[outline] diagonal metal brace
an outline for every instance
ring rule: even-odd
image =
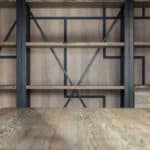
[[[16,25],[16,19],[11,26],[3,40],[5,42],[8,40],[14,29]],[[0,47],[0,51],[2,48],[3,47]]]
[[[103,48],[98,48],[94,54],[92,58],[88,64],[86,68],[80,78],[76,85],[76,86],[80,85],[82,81],[92,65],[94,61],[100,52]],[[110,33],[112,30],[115,24],[117,23],[118,19],[115,19],[110,27],[107,32],[105,37],[103,38],[102,42],[106,42],[108,37],[109,37]],[[67,107],[70,101],[71,101],[71,97],[74,95],[74,91],[72,91],[71,95],[68,99],[64,106],[65,107]],[[123,7],[122,7],[118,14],[116,18],[120,17],[123,10]]]
[[[72,83],[71,79],[68,74],[65,70],[61,62],[55,52],[53,48],[50,48],[50,49],[58,64],[61,69],[65,75],[67,77],[70,84],[73,85],[73,81]],[[32,17],[34,22],[39,30],[43,39],[46,41],[48,41],[48,39],[45,34],[44,32],[37,21],[32,12],[30,10],[31,17]],[[74,93],[76,93],[83,107],[86,108],[86,106],[80,95],[79,91],[77,90],[75,90]]]

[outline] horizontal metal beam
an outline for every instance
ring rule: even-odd
[[[56,17],[52,16],[35,16],[34,18],[38,20],[66,20],[64,19],[71,20],[103,20],[104,18],[104,16],[54,16]],[[137,20],[146,20],[150,19],[150,16],[134,16],[134,19]],[[120,17],[112,16],[106,16],[105,19],[108,20],[121,19]],[[31,16],[30,19],[33,19]]]
[[[16,59],[16,56],[12,55],[2,55],[1,54],[0,59]]]

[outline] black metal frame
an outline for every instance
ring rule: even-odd
[[[81,98],[85,98],[88,99],[93,98],[97,98],[101,100],[102,100],[103,106],[104,107],[106,107],[106,97],[103,95],[96,95],[98,96],[94,95],[89,95],[91,96],[87,95],[81,95]],[[64,42],[67,42],[67,19],[68,18],[64,19]],[[66,72],[67,70],[67,48],[64,48],[64,68]],[[72,98],[72,99],[76,98],[74,99],[79,98],[77,96],[73,96],[66,94],[68,93],[67,90],[64,90],[64,98]],[[64,85],[67,85],[67,79],[65,75],[64,76]],[[69,103],[68,102],[63,106],[66,107],[67,107]]]
[[[8,31],[8,32],[4,38],[3,41],[6,42],[8,40],[12,33],[16,25],[16,21],[14,21],[12,25]],[[0,59],[16,59],[16,54],[15,56],[13,55],[8,55],[2,56],[1,54]],[[2,47],[0,47],[0,50],[2,50]]]
[[[124,27],[125,33],[125,42],[124,59],[124,84],[125,88],[124,93],[124,107],[134,107],[134,50],[133,27],[134,21],[133,17],[134,15],[134,11],[133,0],[126,0],[125,2],[124,11],[124,15],[125,29]]]
[[[110,17],[106,16],[106,8],[103,9],[103,16],[97,17],[91,16],[93,17],[46,17],[48,16],[42,17],[35,17],[29,12],[31,12],[30,8],[27,7],[24,0],[21,2],[17,0],[17,106],[20,107],[26,107],[30,106],[30,91],[26,89],[26,83],[30,85],[30,50],[26,50],[25,43],[26,41],[30,41],[30,20],[33,20],[36,24],[44,40],[47,41],[47,38],[45,34],[39,25],[37,21],[38,19],[42,19],[59,20],[59,19],[64,20],[64,42],[67,42],[67,20],[73,19],[78,20],[103,20],[103,38],[105,38],[106,34],[106,20],[114,20],[112,19],[119,20],[117,19],[122,20],[121,23],[121,41],[124,41],[124,37],[125,35],[126,46],[128,45],[132,46],[133,42],[132,44],[127,37],[131,37],[128,33],[133,32],[130,27],[126,28],[125,33],[127,34],[123,35],[124,25],[124,16],[129,22],[133,24],[133,19],[150,19],[150,16],[145,16],[145,10],[143,7],[142,12],[142,16],[137,16],[131,19],[132,15],[133,14],[129,14],[129,10],[131,10],[131,8],[126,6],[131,6],[133,9],[132,5],[132,1],[128,0],[126,0],[125,6],[125,13],[120,15],[116,17]],[[133,79],[131,79],[132,83],[127,82],[127,78],[133,78],[133,71],[129,76],[129,74],[124,76],[123,72],[130,68],[127,67],[133,67],[131,63],[134,60],[132,60],[132,55],[130,58],[131,60],[127,62],[128,58],[128,57],[123,58],[123,56],[131,55],[131,53],[127,54],[124,55],[124,51],[122,47],[121,49],[121,55],[119,56],[107,56],[106,53],[106,49],[103,49],[103,58],[106,59],[120,59],[121,67],[121,84],[122,86],[125,82],[125,87],[126,87],[124,91],[121,90],[121,94],[120,99],[121,103],[121,107],[134,107],[134,100],[133,96],[134,88]],[[76,92],[77,95],[69,95],[67,94],[67,90],[64,90],[64,97],[67,98],[79,98],[84,108],[85,106],[86,108],[85,102],[84,104],[83,98],[99,98],[103,100],[103,107],[105,107],[106,103],[106,97],[103,95],[98,96],[92,95],[91,96],[87,95],[80,95],[79,91],[77,89]],[[55,53],[54,49],[50,49],[64,73],[64,85],[67,85],[67,81],[68,79],[72,86],[73,84],[68,75],[67,70],[67,48],[64,48],[64,66],[60,63]],[[145,57],[143,56],[135,56],[133,59],[140,59],[142,62],[142,85],[146,84],[145,83]],[[12,32],[16,24],[16,21],[15,21],[8,32],[5,38],[4,37],[4,41],[8,40],[8,39]],[[0,56],[0,59],[7,59],[12,58],[12,59],[16,58],[16,56]],[[127,91],[129,90],[129,83],[131,87],[131,92]],[[126,27],[131,25],[132,24],[127,24],[127,20],[126,22]],[[65,105],[63,106],[68,106],[68,100]],[[125,68],[124,65],[124,61],[125,63]],[[131,52],[133,53],[133,49]],[[124,79],[125,77],[125,81],[124,83]],[[129,98],[128,100],[126,99]]]
[[[17,101],[17,106],[20,107],[27,107],[28,105],[27,98],[26,83],[26,76],[27,72],[26,67],[26,34],[27,18],[27,10],[26,1],[24,0],[17,0],[16,3],[16,37],[17,37],[16,42],[16,49],[17,61],[16,78],[16,83]]]
[[[26,13],[27,11],[26,20],[26,41],[29,42],[30,42],[31,38],[31,26],[30,15],[30,11],[31,11],[29,7],[26,7]],[[30,53],[30,49],[28,46],[26,53],[26,67],[27,65],[26,79],[27,85],[29,85],[31,84],[30,80],[31,82],[30,77],[30,69],[31,65],[30,60],[31,60]],[[30,99],[31,91],[29,90],[27,90],[27,106],[30,107]]]

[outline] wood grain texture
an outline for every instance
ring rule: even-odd
[[[80,42],[76,43],[78,42],[74,43],[60,43],[44,42],[30,42],[26,43],[27,48],[28,47],[35,48],[51,48],[49,47],[56,48],[119,48],[124,46],[124,43],[114,42],[108,42],[110,43],[105,42],[97,43],[99,42],[94,43],[96,42],[90,42],[84,43]]]
[[[3,48],[15,48],[16,47],[16,43],[14,42],[0,42],[0,47]]]
[[[27,47],[34,48],[119,48],[124,47],[124,43],[122,42],[79,42],[69,43],[53,42],[27,42],[26,45]],[[0,47],[5,48],[14,48],[16,47],[16,43],[14,42],[0,42]],[[149,48],[150,46],[150,42],[135,42],[134,45],[137,48]]]
[[[35,48],[31,50],[31,85],[64,85],[64,76],[52,54],[48,48]],[[96,59],[88,73],[85,77],[81,85],[120,85],[120,59],[114,59],[104,58],[104,54],[102,50]],[[77,42],[81,43],[100,42],[102,41],[103,27],[102,29],[103,24],[102,20],[68,20],[67,23],[68,28],[67,30],[68,42],[72,43]],[[76,84],[84,70],[86,66],[96,50],[96,48],[68,48],[67,57],[67,66],[69,75],[74,84]],[[40,90],[31,92],[31,107],[60,107],[62,108],[67,99],[64,95],[63,91],[49,91]],[[83,16],[88,17],[95,16],[97,17],[102,16],[102,9],[83,9],[55,9],[49,8],[51,9],[31,9],[35,16]],[[46,20],[44,21],[38,20],[47,37],[49,42],[56,42],[60,43],[64,42],[64,20]],[[1,59],[0,62],[0,85],[15,85],[16,81],[16,60]],[[15,9],[0,9],[0,42],[2,42],[5,36],[16,17],[15,13]],[[106,95],[106,107],[120,107],[120,92],[116,90],[115,91],[109,90],[111,91],[81,91],[82,95]],[[135,20],[135,36],[135,41],[145,43],[149,43],[150,35],[149,25],[150,21],[148,20]],[[10,87],[5,87],[6,90],[0,90],[0,107],[15,107],[16,101],[14,86],[12,90]],[[146,85],[150,85],[150,52],[148,46],[141,44],[141,48],[135,47],[135,56],[145,56],[145,73]],[[136,96],[136,107],[148,107],[150,96],[147,89],[146,91],[143,86],[143,91],[141,88],[135,92]],[[142,61],[139,59],[135,59],[134,64],[135,80],[135,84],[138,85],[142,83]],[[120,21],[118,20],[109,37],[107,42],[120,42]],[[32,20],[31,25],[31,41],[38,42],[44,42]],[[84,100],[89,107],[102,107],[102,98],[98,97],[99,98],[84,98]],[[120,48],[107,48],[106,55],[109,56],[120,56]],[[6,48],[6,47],[0,50],[0,55],[15,55],[15,48]],[[55,52],[64,66],[64,48],[55,48]],[[68,107],[75,108],[82,107],[78,99],[72,99],[72,100]],[[106,16],[116,16],[120,9],[106,9]],[[7,42],[13,42],[15,45],[15,30]],[[135,15],[142,16],[142,9],[135,9]],[[107,20],[107,32],[113,20]],[[146,16],[150,16],[150,9],[146,9]],[[61,0],[53,0],[57,2]],[[44,0],[43,1],[48,2],[48,0]],[[5,0],[5,3],[9,1]],[[37,2],[43,2],[41,0]],[[36,0],[31,0],[35,2]]]
[[[36,49],[31,49],[31,81],[32,85],[64,85],[63,74],[52,54],[48,48],[42,51],[41,47]],[[89,42],[93,41],[97,42],[101,41],[102,37],[102,21],[96,20],[91,21],[87,20],[68,20],[67,23],[68,28],[67,30],[68,42]],[[103,61],[102,52],[96,59],[88,73],[85,77],[81,85],[106,85],[118,83],[119,78],[115,76],[117,73],[109,70],[109,68],[113,68],[115,70],[118,68],[119,60],[115,60],[114,62],[107,60]],[[89,62],[91,58],[94,54],[97,48],[92,49],[87,48],[86,51],[82,48],[68,48],[67,57],[67,61],[68,73],[72,80],[74,84],[76,84],[84,70],[86,66]],[[48,106],[53,107],[63,107],[63,106],[67,99],[64,95],[63,91],[57,92],[47,92],[42,90],[37,92],[32,92],[31,99],[31,103],[33,107],[44,107]],[[102,9],[57,9],[46,9],[44,10],[40,9],[32,10],[35,15],[44,16],[44,15],[53,16],[98,16],[102,14]],[[62,42],[64,39],[63,35],[64,29],[63,20],[52,20],[43,22],[39,20],[40,24],[47,36],[49,42]],[[107,107],[119,106],[119,97],[118,95],[119,91],[113,92],[104,92],[109,100]],[[102,98],[84,98],[85,103],[90,107],[101,107],[102,102]],[[34,24],[32,24],[32,41],[42,41],[42,39]],[[78,99],[74,98],[69,105],[69,107],[74,108],[82,107]],[[103,95],[103,92],[97,91],[82,91],[81,94],[84,95]],[[62,48],[55,48],[55,51],[63,64],[64,60],[63,58],[64,54]],[[108,68],[108,70],[101,71],[103,67]],[[115,38],[118,36],[116,34]],[[110,74],[114,74],[111,76]]]
[[[62,89],[69,90],[76,90],[74,89],[79,90],[77,89],[82,90],[123,90],[124,88],[124,86],[116,86],[118,85],[114,86],[93,86],[95,85],[91,86],[93,85],[83,86],[67,86],[53,85],[50,86],[46,85],[41,86],[39,85],[40,86],[36,85],[37,86],[32,85],[28,85],[27,88],[27,89],[36,90],[64,90]]]
[[[15,85],[16,83],[16,60],[14,59],[0,59],[0,85]],[[10,28],[13,23],[15,19],[15,9],[0,9],[0,42],[2,42],[6,34]],[[7,107],[15,107],[16,105],[16,94],[14,90],[13,89],[12,91],[10,86],[8,91],[8,87],[5,86],[5,87],[7,90],[0,91],[0,108]],[[16,55],[15,48],[4,48],[0,49],[0,56],[9,56],[7,55],[13,56],[11,55],[15,56]],[[8,40],[8,41],[15,42],[16,37],[15,32],[15,30],[14,30]]]
[[[150,109],[115,109],[109,110],[105,109],[101,109],[91,110],[93,109],[85,110],[53,109],[0,109],[0,149],[11,150],[63,150],[127,150],[150,150]]]
[[[84,0],[61,0],[57,1],[51,0],[44,1],[40,0],[32,1],[34,0],[27,0],[27,3],[29,7],[34,8],[120,8],[123,4],[123,0],[111,0],[107,1],[101,0]],[[150,8],[150,2],[146,0],[141,0],[139,1],[134,1],[134,7],[137,8]],[[16,7],[15,2],[16,1],[7,1],[2,0],[1,2],[0,0],[0,8],[12,8]]]
[[[0,90],[15,90],[16,88],[16,86],[14,85],[0,85]]]
[[[118,85],[109,85],[107,86],[103,85],[99,85],[99,86],[97,85],[93,86],[95,85],[89,85],[75,86],[71,86],[55,85],[28,85],[27,84],[26,89],[31,90],[124,90],[124,86]],[[0,85],[0,90],[14,90],[16,89],[16,85]],[[137,90],[150,90],[150,86],[149,85],[141,86],[136,85],[135,88]]]

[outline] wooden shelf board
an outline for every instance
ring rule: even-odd
[[[29,90],[76,90],[74,89],[79,90],[123,90],[124,88],[124,86],[51,86],[53,85],[49,86],[44,86],[38,85],[40,86],[34,85],[28,85],[27,88]]]
[[[107,85],[95,86],[92,85],[88,86],[66,86],[60,85],[62,86],[58,85],[47,85],[49,86],[43,85],[28,85],[26,86],[27,90],[75,90],[73,89],[80,90],[124,90],[124,86],[120,85],[114,85],[108,86],[110,85],[105,86]],[[14,90],[16,89],[16,85],[0,85],[0,90]],[[150,89],[150,85],[136,85],[135,88],[135,90],[146,89]]]
[[[15,90],[16,88],[16,86],[14,85],[0,85],[0,90]]]
[[[15,48],[16,47],[16,43],[14,42],[0,42],[0,47],[7,48]]]
[[[145,89],[150,89],[150,85],[138,85],[140,86],[135,86],[135,89],[139,90],[142,89],[140,90]]]
[[[120,48],[125,46],[124,43],[125,42],[75,42],[69,43],[53,42],[27,42],[26,45],[27,47],[34,48]],[[134,46],[137,48],[150,48],[150,42],[136,42],[135,41]],[[0,42],[0,47],[7,48],[14,48],[16,47],[16,43],[14,42]]]
[[[120,48],[125,46],[124,42],[81,42],[67,43],[63,43],[57,42],[59,43],[53,42],[27,42],[26,45],[27,47],[34,48],[51,48],[49,47],[54,48]],[[134,45],[137,48],[149,48],[150,46],[150,42],[135,42]]]
[[[134,46],[137,48],[150,48],[150,42],[134,42]]]
[[[74,43],[76,42],[72,43],[63,43],[47,42],[27,42],[26,45],[27,47],[34,48],[51,48],[49,47],[54,48],[117,48],[124,47],[124,43],[120,42],[80,42],[76,43],[78,42]]]

